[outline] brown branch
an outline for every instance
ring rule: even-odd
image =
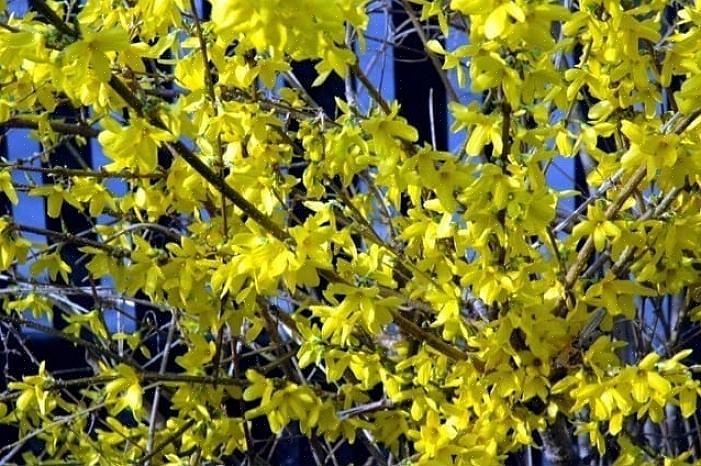
[[[357,60],[351,67],[353,71],[357,77],[366,89],[372,98],[379,104],[383,111],[387,114],[391,114],[391,107],[365,74],[360,66]]]
[[[129,107],[135,111],[139,117],[145,117],[144,106],[139,98],[134,94],[131,91],[119,78],[114,75],[110,77],[109,83],[110,87],[122,98],[127,105]],[[159,121],[157,126],[161,129],[165,129],[165,126]],[[39,2],[43,0],[35,0]]]
[[[292,241],[291,236],[270,218],[259,210],[251,203],[229,185],[226,181],[221,178],[181,141],[174,141],[176,142],[166,143],[167,147],[177,155],[181,156],[191,167],[207,181],[221,192],[236,206],[240,209],[251,219],[270,233],[279,240],[284,242],[288,242]]]
[[[506,165],[508,162],[508,157],[511,151],[512,140],[511,135],[511,117],[512,109],[509,103],[504,99],[501,104],[502,122],[501,136],[502,142],[502,150],[500,155],[503,165],[502,169],[505,169]]]
[[[21,30],[10,25],[4,22],[0,22],[0,28],[4,29],[12,33],[17,33],[21,32]]]
[[[76,235],[56,231],[27,225],[13,223],[11,227],[17,230],[28,233],[32,233],[57,239],[63,242],[92,247],[103,250],[113,256],[118,258],[130,256],[130,251],[122,248],[110,246],[105,244]]]
[[[190,418],[178,429],[169,435],[165,440],[155,447],[153,451],[148,454],[135,463],[136,466],[141,466],[147,463],[159,453],[169,445],[177,440],[197,421],[193,418]]]
[[[638,185],[645,177],[647,170],[646,166],[640,166],[626,182],[622,188],[620,193],[611,205],[605,210],[605,218],[609,220],[613,219],[629,196],[634,192]],[[586,266],[588,260],[594,250],[594,243],[593,236],[589,236],[579,253],[575,261],[566,273],[564,287],[569,291],[574,285],[580,276]]]
[[[43,0],[40,0],[32,2],[33,7],[41,14],[62,33],[73,38],[78,38],[80,35],[79,31],[70,27],[59,17],[57,13],[52,10]]]
[[[121,172],[112,172],[105,170],[95,171],[91,170],[64,168],[66,167],[42,167],[19,164],[5,163],[0,163],[0,169],[6,169],[27,172],[33,172],[46,174],[59,177],[81,177],[103,179],[111,178],[130,179],[160,179],[164,177],[165,173],[136,173],[125,170]]]
[[[205,84],[213,107],[216,114],[216,98],[214,86],[214,82],[209,64],[209,60],[207,44],[201,26],[196,6],[194,0],[190,0],[190,5],[193,15],[193,20],[202,55],[202,59],[203,63]]]
[[[215,383],[228,386],[241,386],[245,385],[245,380],[229,377],[221,377],[219,380],[215,381],[213,376],[202,376],[172,373],[147,371],[145,372],[137,372],[136,375],[140,382],[145,383],[180,384],[214,385]],[[62,380],[53,380],[47,384],[46,388],[52,390],[60,390],[68,388],[104,384],[115,380],[120,377],[116,375],[98,375],[74,379]]]
[[[57,121],[50,121],[49,124],[52,129],[56,132],[68,135],[75,135],[87,138],[95,138],[99,135],[100,130],[87,125],[66,123]],[[18,117],[14,117],[0,124],[0,129],[9,128],[16,128],[38,130],[38,123],[29,119]]]
[[[432,333],[426,331],[413,322],[402,315],[400,311],[392,308],[391,312],[395,322],[400,329],[414,337],[420,342],[424,342],[451,359],[460,361],[468,359],[468,355],[463,351],[448,343]]]

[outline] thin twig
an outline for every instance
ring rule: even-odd
[[[425,51],[433,65],[444,86],[448,98],[450,102],[458,102],[459,100],[458,96],[449,79],[446,72],[442,69],[442,64],[438,58],[427,46],[428,40],[421,24],[414,12],[413,7],[409,4],[407,0],[402,0],[402,4],[413,26],[413,32],[415,31],[418,35],[424,47]]]
[[[111,178],[120,179],[160,179],[166,176],[164,173],[138,173],[125,170],[118,172],[113,172],[102,169],[98,171],[93,170],[75,169],[60,167],[43,167],[33,166],[15,163],[0,163],[0,169],[6,169],[27,172],[32,172],[41,173],[53,176],[62,177],[81,177],[103,179]]]
[[[172,443],[178,440],[196,421],[193,417],[184,423],[181,427],[172,433],[152,451],[135,463],[135,466],[142,466],[146,464],[154,457],[165,448]]]
[[[150,454],[153,450],[153,444],[155,436],[157,415],[160,398],[161,386],[159,385],[155,387],[149,420],[148,435],[146,451]],[[170,349],[176,326],[176,313],[172,311],[172,315],[161,362],[158,373],[164,375],[168,362]]]
[[[65,243],[71,243],[79,245],[93,247],[104,251],[117,258],[126,257],[130,255],[130,251],[122,248],[112,246],[92,240],[77,235],[41,228],[21,224],[13,223],[11,226],[13,229],[27,233],[32,233],[57,239]]]

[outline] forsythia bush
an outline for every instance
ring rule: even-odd
[[[251,427],[262,420],[276,436],[297,432],[309,438],[318,464],[331,464],[336,441],[367,442],[377,464],[490,466],[504,463],[509,455],[537,446],[555,464],[580,464],[574,448],[578,439],[614,465],[690,464],[701,459],[696,427],[685,430],[686,448],[656,448],[640,430],[694,418],[700,389],[680,328],[696,327],[701,279],[701,3],[682,0],[582,0],[561,4],[544,0],[416,0],[394,2],[393,8],[405,8],[429,58],[444,77],[454,130],[466,140],[453,154],[419,141],[418,132],[401,116],[399,103],[386,100],[357,63],[373,2],[362,0],[213,0],[207,21],[200,5],[183,0],[87,0],[81,4],[35,0],[27,13],[17,17],[0,1],[0,125],[7,131],[27,127],[42,145],[43,166],[28,159],[0,165],[0,190],[19,210],[30,197],[44,198],[51,218],[70,205],[94,220],[85,234],[33,230],[7,215],[0,220],[0,265],[7,283],[0,321],[48,330],[31,319],[61,314],[68,326],[51,331],[90,353],[92,375],[78,379],[54,374],[46,364],[9,386],[0,403],[0,422],[18,428],[17,440],[1,456],[30,440],[42,446],[23,452],[26,464],[145,465],[266,464]],[[144,331],[114,333],[105,323],[103,309],[126,300],[145,302],[168,320],[162,353],[149,355]],[[337,99],[338,115],[327,115],[291,77],[293,61],[312,61],[319,86],[333,75],[358,83],[373,99],[366,112],[350,94]],[[559,215],[566,201],[578,192],[552,189],[546,178],[557,157],[588,159],[588,190],[576,211]],[[98,145],[110,161],[97,169],[70,169],[50,164],[50,152],[63,143]],[[94,296],[94,309],[80,308],[48,282],[69,282],[73,266],[60,254],[62,244],[78,244],[90,280],[62,288]],[[57,108],[81,108],[78,118],[62,119]],[[674,298],[679,305],[665,318],[660,302]],[[660,345],[658,319],[674,329]],[[249,353],[268,363],[242,368]],[[28,232],[49,236],[50,246],[27,238]],[[44,184],[21,174],[34,170],[46,174]],[[460,99],[469,91],[483,97],[481,102]],[[163,233],[162,245],[150,240],[153,230]],[[159,163],[159,154],[171,155],[171,164]]]

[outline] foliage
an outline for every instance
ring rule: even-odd
[[[36,0],[33,9],[19,17],[3,11],[0,32],[0,122],[7,128],[29,128],[42,146],[42,166],[29,159],[1,165],[0,189],[19,210],[32,197],[46,198],[48,215],[58,218],[68,205],[84,211],[94,225],[86,234],[33,230],[8,216],[0,219],[0,266],[8,281],[1,320],[51,332],[25,317],[24,310],[41,319],[59,311],[68,326],[53,332],[88,351],[94,375],[73,379],[54,375],[46,366],[10,385],[0,405],[1,422],[18,427],[21,441],[41,439],[43,452],[25,452],[24,462],[63,461],[85,464],[212,464],[232,458],[265,461],[252,442],[251,421],[262,418],[276,436],[298,430],[310,439],[320,464],[337,441],[369,441],[378,460],[393,464],[486,466],[502,464],[509,455],[540,442],[555,464],[567,464],[571,441],[552,445],[561,424],[615,465],[686,464],[700,459],[693,435],[688,452],[655,446],[639,429],[665,422],[675,413],[693,417],[701,390],[679,329],[701,316],[698,291],[701,262],[701,137],[700,4],[686,1],[581,0],[563,5],[545,0],[413,0],[393,7],[405,8],[446,85],[455,130],[466,142],[451,153],[422,142],[395,102],[387,101],[358,64],[370,12],[380,4],[363,0],[211,0],[212,20],[183,0],[87,0],[82,5]],[[151,355],[145,342],[149,329],[117,334],[108,328],[103,313],[123,301],[145,302],[169,318],[164,352]],[[314,62],[319,86],[332,76],[357,82],[373,100],[366,109],[350,85],[336,115],[326,114],[292,78],[292,62]],[[62,144],[84,145],[92,141],[100,146],[110,161],[95,171],[51,166],[49,153]],[[589,161],[587,191],[556,190],[548,182],[548,171],[563,158]],[[79,245],[90,280],[69,285],[72,267],[61,253],[65,244]],[[663,345],[657,325],[664,299],[680,302]],[[69,302],[55,279],[95,299],[93,310]],[[62,120],[55,111],[66,106],[84,109],[76,121]],[[269,362],[242,371],[249,352]],[[29,240],[28,232],[46,235],[51,245]],[[562,214],[571,196],[578,196],[578,209]],[[44,172],[47,183],[21,173]],[[164,152],[173,156],[169,167],[158,161]],[[468,102],[465,93],[482,94],[483,100]],[[171,358],[181,370],[165,370]]]

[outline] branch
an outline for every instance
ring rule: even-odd
[[[46,334],[66,340],[72,343],[83,347],[95,353],[128,364],[132,364],[128,359],[105,348],[99,345],[60,331],[48,326],[43,325],[31,320],[15,317],[11,315],[6,315],[0,314],[0,321],[12,324],[28,327]]]
[[[377,89],[372,83],[362,70],[360,66],[358,60],[351,67],[353,71],[363,85],[367,90],[371,97],[379,104],[383,111],[387,114],[391,114],[391,107]]]
[[[112,178],[129,179],[160,179],[164,177],[165,173],[136,173],[125,170],[121,172],[113,172],[105,170],[95,171],[91,170],[64,168],[66,167],[40,167],[14,163],[0,163],[0,169],[6,169],[27,172],[32,172],[41,173],[53,176],[62,177],[82,177],[102,179]]]
[[[640,183],[644,179],[647,172],[647,166],[640,166],[633,174],[623,186],[620,193],[611,205],[605,210],[605,216],[607,220],[613,219],[629,197],[634,193]],[[594,245],[593,236],[589,236],[579,253],[574,263],[567,272],[564,285],[566,290],[570,290],[574,285],[582,272],[583,272],[587,262],[594,250]],[[662,129],[663,134],[675,133],[679,134],[686,130],[693,121],[701,115],[701,108],[684,117],[680,117],[679,112],[665,124]]]
[[[200,46],[200,50],[202,54],[203,67],[205,80],[205,85],[208,91],[213,113],[216,116],[218,112],[214,81],[209,63],[209,57],[207,44],[200,22],[195,2],[195,0],[190,0],[190,6],[192,10],[195,27]],[[219,178],[225,179],[225,171],[221,135],[217,133],[217,140],[214,146],[219,164]],[[221,192],[221,210],[223,237],[228,238],[228,227],[226,197]],[[218,341],[221,342],[221,332]],[[219,348],[217,353],[219,355]]]
[[[558,414],[556,420],[544,430],[540,432],[541,437],[543,442],[545,457],[553,466],[566,466],[578,464],[577,458],[572,443],[572,438],[568,429],[565,418],[562,414]]]
[[[57,239],[63,242],[92,247],[102,250],[117,258],[128,257],[131,253],[131,252],[123,248],[111,246],[79,236],[47,229],[13,223],[11,228],[28,233],[32,233]]]
[[[440,62],[437,56],[427,47],[428,39],[424,32],[421,24],[414,12],[412,6],[408,4],[407,0],[403,0],[402,3],[405,10],[410,20],[424,47],[425,51],[432,63],[443,84],[450,102],[458,102],[459,100],[458,96]]]
[[[145,456],[135,463],[136,466],[141,466],[147,463],[155,456],[169,445],[174,442],[179,438],[196,422],[194,418],[192,418],[187,421],[178,429],[172,433],[151,452]]]
[[[62,33],[73,38],[78,38],[80,35],[79,31],[70,27],[59,17],[57,13],[52,10],[43,0],[33,1],[32,4],[37,11],[41,14]]]
[[[231,377],[220,377],[218,381],[212,376],[202,376],[172,373],[147,371],[143,372],[137,372],[137,376],[140,382],[145,383],[180,384],[214,385],[216,383],[228,386],[241,386],[245,385],[245,381]],[[118,375],[99,375],[66,380],[54,380],[47,384],[46,388],[52,390],[57,390],[101,384],[105,384],[113,381],[117,379]]]
[[[611,205],[605,210],[605,218],[609,220],[613,219],[630,195],[634,192],[638,185],[645,177],[647,170],[647,166],[640,166],[627,181],[622,188],[620,193]],[[569,269],[565,277],[564,288],[569,291],[574,285],[583,271],[589,258],[594,250],[594,243],[593,236],[589,236],[579,253],[574,263]]]
[[[511,118],[512,110],[510,105],[503,96],[501,105],[502,121],[501,135],[502,143],[502,150],[500,156],[503,164],[502,169],[505,167],[508,162],[508,158],[511,151],[512,142],[511,133]],[[504,94],[502,91],[502,97]]]
[[[50,121],[49,124],[54,131],[64,134],[81,136],[87,138],[95,138],[99,135],[100,130],[87,125],[66,123],[57,121]],[[14,117],[0,124],[0,129],[9,128],[19,128],[37,130],[39,126],[37,122],[19,117]]]
[[[154,391],[154,392],[149,421],[147,443],[147,452],[152,452],[155,435],[156,423],[160,398],[161,387],[157,386]],[[165,346],[158,374],[162,376],[165,372],[169,357],[169,352],[171,347],[171,343],[173,339],[176,326],[176,313],[172,312],[171,322],[169,327]]]
[[[259,210],[251,203],[229,185],[226,181],[221,178],[183,143],[178,141],[165,144],[174,153],[182,157],[194,170],[226,196],[229,200],[255,222],[266,230],[279,240],[288,243],[292,241],[292,237],[270,218]]]

